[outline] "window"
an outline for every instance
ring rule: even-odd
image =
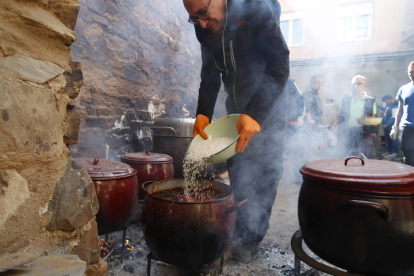
[[[290,12],[288,13],[282,13],[281,18],[280,27],[283,35],[288,46],[299,46],[304,45],[304,27],[303,12]]]
[[[344,41],[366,40],[372,38],[373,12],[374,7],[373,2],[365,2],[363,3],[353,4],[340,6],[339,33],[339,40]]]

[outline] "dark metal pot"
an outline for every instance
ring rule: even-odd
[[[313,161],[302,167],[300,171],[303,175],[303,184],[299,195],[298,208],[299,223],[302,231],[304,240],[311,250],[323,259],[335,265],[351,272],[367,275],[414,275],[414,167],[399,163],[376,160],[364,160],[358,157],[351,157],[345,160],[337,159]]]
[[[193,138],[193,126],[196,119],[184,118],[158,118],[151,127],[154,133],[153,142],[153,150],[156,152],[167,154],[173,158],[174,176],[176,178],[183,178],[183,160],[190,144]],[[203,175],[210,175],[213,170],[213,166],[209,165]]]
[[[147,246],[154,257],[161,261],[184,268],[201,266],[210,264],[222,256],[228,248],[234,233],[235,223],[236,217],[234,211],[247,201],[247,199],[237,204],[234,203],[234,193],[231,187],[220,182],[207,180],[198,180],[197,185],[202,185],[220,191],[220,198],[213,201],[203,202],[180,202],[157,197],[157,192],[171,189],[184,187],[184,180],[180,179],[166,180],[150,184],[147,188],[147,193],[144,201],[142,222],[144,235]]]
[[[99,204],[99,210],[97,216],[98,231],[100,235],[110,233],[114,231],[120,230],[127,226],[132,217],[133,211],[138,200],[138,182],[135,170],[127,164],[113,160],[86,158],[74,158],[74,161],[86,170],[87,170],[93,181],[96,191]]]
[[[165,154],[155,153],[147,151],[147,152],[128,153],[122,156],[121,161],[129,165],[137,171],[137,174],[139,186],[139,199],[143,199],[144,195],[143,184],[148,181],[158,181],[168,179],[173,179],[174,177],[173,158],[170,156]]]

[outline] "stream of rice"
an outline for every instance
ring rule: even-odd
[[[187,201],[195,201],[193,200],[202,201],[209,198],[209,193],[202,193],[209,188],[208,186],[200,185],[197,179],[207,177],[207,168],[209,164],[206,159],[212,155],[217,153],[229,146],[235,139],[231,137],[222,137],[218,138],[215,138],[192,143],[189,148],[184,159],[183,165],[184,181],[184,193]]]

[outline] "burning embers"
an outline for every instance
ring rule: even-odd
[[[134,248],[131,243],[129,238],[126,238],[124,242],[124,249],[123,251],[122,242],[120,241],[106,241],[105,239],[101,239],[99,242],[100,252],[100,257],[102,261],[118,259],[127,259],[133,256],[133,252]]]

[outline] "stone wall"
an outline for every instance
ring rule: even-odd
[[[127,0],[121,1],[99,0],[80,0],[81,6],[75,31],[78,37],[72,48],[74,59],[82,64],[84,83],[75,104],[81,120],[78,144],[72,146],[72,156],[81,157],[119,158],[120,154],[130,151],[151,150],[151,132],[146,127],[160,116],[169,117],[194,117],[195,113],[199,83],[199,75],[201,66],[200,45],[196,39],[193,26],[187,22],[188,16],[181,1],[171,0]],[[224,115],[223,92],[217,108],[216,116]],[[142,135],[150,143],[142,142]]]
[[[92,264],[99,262],[98,238],[95,217],[98,208],[98,204],[93,184],[88,174],[70,160],[68,144],[76,142],[79,119],[73,109],[73,100],[78,95],[82,79],[80,64],[73,62],[69,46],[76,40],[74,29],[79,8],[77,0],[55,0],[27,1],[9,0],[0,2],[0,179],[0,261],[2,270],[18,265],[15,261],[19,257],[7,258],[12,255],[24,251],[35,258],[55,254],[77,254],[68,262],[77,263],[76,273],[67,275],[82,275],[85,271],[85,263]]]

